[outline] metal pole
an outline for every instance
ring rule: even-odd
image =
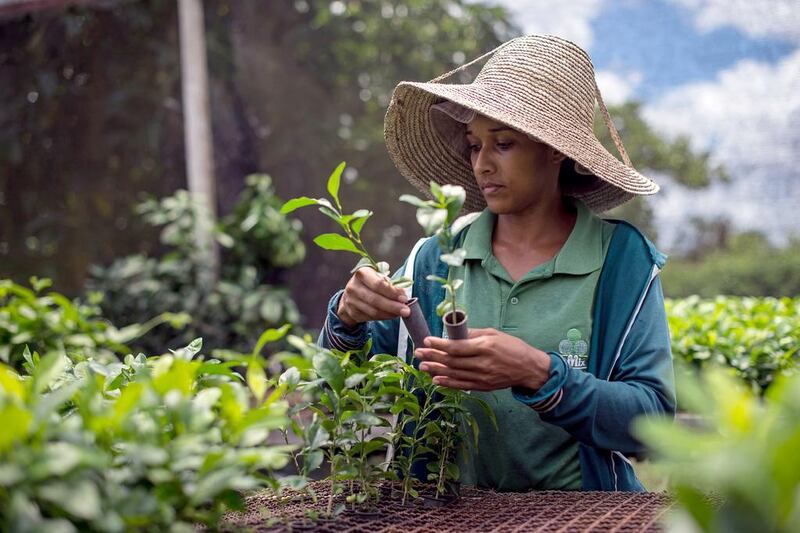
[[[196,242],[202,265],[199,275],[200,283],[215,282],[219,271],[219,256],[212,229],[216,221],[216,190],[214,176],[207,65],[204,26],[203,5],[201,0],[178,0],[179,16],[184,131],[188,180],[188,188],[196,205]]]

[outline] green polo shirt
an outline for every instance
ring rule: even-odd
[[[496,217],[487,209],[470,226],[463,245],[467,253],[464,265],[455,272],[465,281],[459,293],[459,303],[468,312],[470,328],[493,328],[517,337],[542,351],[560,353],[571,366],[585,370],[592,324],[592,308],[594,293],[614,226],[593,215],[582,203],[576,201],[577,217],[575,225],[563,247],[552,260],[535,267],[515,283],[492,253],[492,238]],[[521,491],[533,489],[581,489],[581,477],[577,442],[563,429],[541,421],[536,411],[513,398],[510,388],[491,392],[471,392],[491,405],[497,420],[497,432],[480,407],[469,406],[480,428],[477,451],[471,444],[461,451],[459,461],[462,482],[507,491]]]

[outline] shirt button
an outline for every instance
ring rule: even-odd
[[[519,303],[519,299],[517,297],[513,297],[510,299],[510,303],[513,305],[515,305]]]

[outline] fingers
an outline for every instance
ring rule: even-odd
[[[475,338],[483,336],[492,335],[498,333],[496,329],[492,328],[468,328],[468,338]]]
[[[391,285],[387,278],[368,268],[361,268],[352,276],[345,289],[340,306],[344,315],[351,317],[354,321],[361,322],[389,319],[401,316],[408,316],[411,312],[405,304],[406,296],[404,291]]]
[[[435,363],[448,366],[452,368],[473,371],[481,371],[483,363],[479,359],[474,357],[454,356],[439,350],[427,348],[420,348],[415,351],[416,357],[422,361]]]
[[[480,380],[480,376],[474,372],[452,368],[442,364],[431,362],[425,362],[420,365],[420,370],[429,373],[432,377],[437,378],[437,377],[471,383],[475,384]],[[436,383],[436,379],[434,379],[434,383]]]
[[[473,381],[456,379],[442,376],[433,377],[434,384],[444,387],[469,391],[478,391],[489,390],[485,385]]]
[[[370,268],[361,268],[354,275],[366,288],[375,293],[380,295],[389,300],[394,300],[403,303],[407,300],[406,292],[401,288],[396,287],[391,284],[389,279],[379,274]]]
[[[454,356],[467,357],[478,355],[481,351],[481,346],[478,339],[468,339],[458,340],[444,339],[430,336],[425,338],[424,342],[426,347],[441,351]]]

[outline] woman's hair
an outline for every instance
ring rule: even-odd
[[[580,173],[576,169],[576,162],[569,157],[565,157],[560,166],[559,173],[559,185],[563,196],[573,196],[590,192],[602,186],[603,182],[601,179],[591,174]]]

